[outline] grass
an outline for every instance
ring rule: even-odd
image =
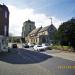
[[[65,50],[71,49],[70,48],[70,46],[63,46],[59,45],[55,45],[51,48],[54,49]]]

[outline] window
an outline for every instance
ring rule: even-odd
[[[3,39],[2,42],[3,46],[5,43],[5,41]]]
[[[37,43],[37,39],[36,37],[36,41]]]
[[[39,47],[43,47],[40,45],[36,46]]]
[[[1,41],[0,43],[0,50],[1,48]]]
[[[52,32],[53,30],[53,28],[50,28],[49,31]]]
[[[31,30],[31,24],[30,26],[30,32]]]
[[[7,11],[5,11],[5,18],[7,18]]]
[[[4,29],[4,35],[6,35],[7,31],[7,26],[5,24]]]

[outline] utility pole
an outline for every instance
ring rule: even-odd
[[[51,26],[52,24],[52,18],[48,18],[51,20]]]

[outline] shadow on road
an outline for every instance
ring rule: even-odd
[[[0,53],[0,61],[1,61],[13,64],[30,64],[39,63],[44,61],[48,59],[48,58],[52,58],[53,57],[39,52],[36,52],[24,49],[14,49],[12,50],[16,50],[16,52],[2,53]]]

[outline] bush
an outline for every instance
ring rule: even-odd
[[[51,50],[52,50],[52,47],[50,46],[46,49]]]
[[[63,50],[68,51],[70,47],[71,46],[63,46],[59,45],[55,45],[51,48],[54,49]]]

